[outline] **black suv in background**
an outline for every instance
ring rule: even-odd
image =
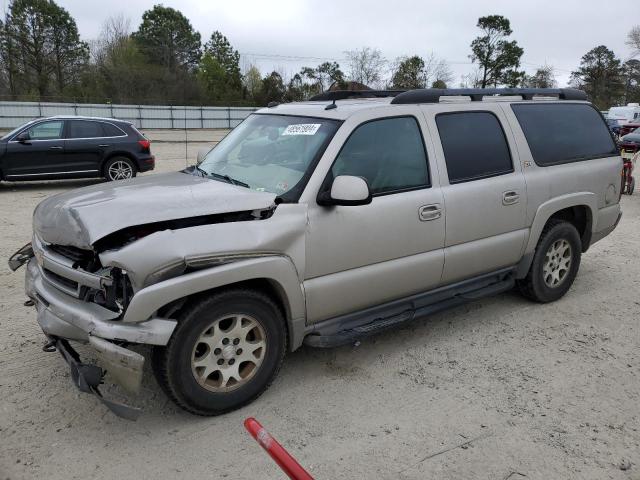
[[[109,180],[119,180],[135,177],[137,173],[152,170],[155,165],[155,159],[150,150],[150,141],[129,122],[114,119],[70,116],[59,116],[34,120],[15,129],[0,139],[0,179],[9,181],[72,178],[103,177]]]

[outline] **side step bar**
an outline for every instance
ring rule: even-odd
[[[306,336],[303,343],[309,346],[321,348],[330,348],[350,344],[358,340],[419,318],[475,300],[507,291],[515,286],[515,269],[509,268],[480,277],[437,289],[427,293],[415,295],[406,299],[399,300],[359,312],[327,320],[314,325]]]

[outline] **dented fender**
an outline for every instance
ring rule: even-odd
[[[149,318],[159,309],[173,301],[208,290],[248,280],[265,279],[273,283],[282,296],[287,312],[287,320],[292,349],[296,348],[302,343],[305,327],[305,306],[304,295],[297,271],[290,259],[284,256],[271,255],[262,257],[239,260],[186,274],[154,284],[141,290],[134,295],[123,318],[124,323],[144,321]]]

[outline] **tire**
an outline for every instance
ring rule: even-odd
[[[117,156],[109,159],[105,164],[103,170],[103,175],[107,180],[111,181],[128,179],[136,177],[137,172],[137,168],[131,160],[125,157]]]
[[[631,195],[633,194],[635,187],[635,179],[633,176],[627,190],[627,192],[630,196]]]
[[[531,267],[526,277],[518,282],[519,289],[524,296],[532,300],[542,303],[552,302],[564,296],[573,283],[579,269],[582,245],[578,230],[570,223],[565,221],[552,219],[547,224],[543,230],[537,245]]]
[[[152,356],[152,364],[155,376],[166,394],[181,408],[196,415],[211,416],[222,414],[239,408],[251,402],[264,392],[278,373],[286,351],[287,341],[285,321],[279,308],[268,296],[253,290],[234,289],[221,292],[195,302],[185,309],[171,338],[166,347],[155,347]],[[248,350],[258,348],[252,352]]]

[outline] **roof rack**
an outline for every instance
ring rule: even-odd
[[[581,90],[565,88],[556,89],[554,88],[488,88],[484,89],[478,88],[463,88],[461,89],[418,89],[407,91],[396,96],[390,103],[395,104],[438,103],[441,97],[452,96],[470,96],[472,101],[482,101],[485,96],[520,96],[525,100],[532,100],[534,96],[556,96],[561,100],[587,100],[587,96],[585,92]]]
[[[323,92],[310,98],[309,101],[333,101],[346,99],[371,98],[375,98],[394,97],[402,93],[406,92],[406,90],[339,90]]]

